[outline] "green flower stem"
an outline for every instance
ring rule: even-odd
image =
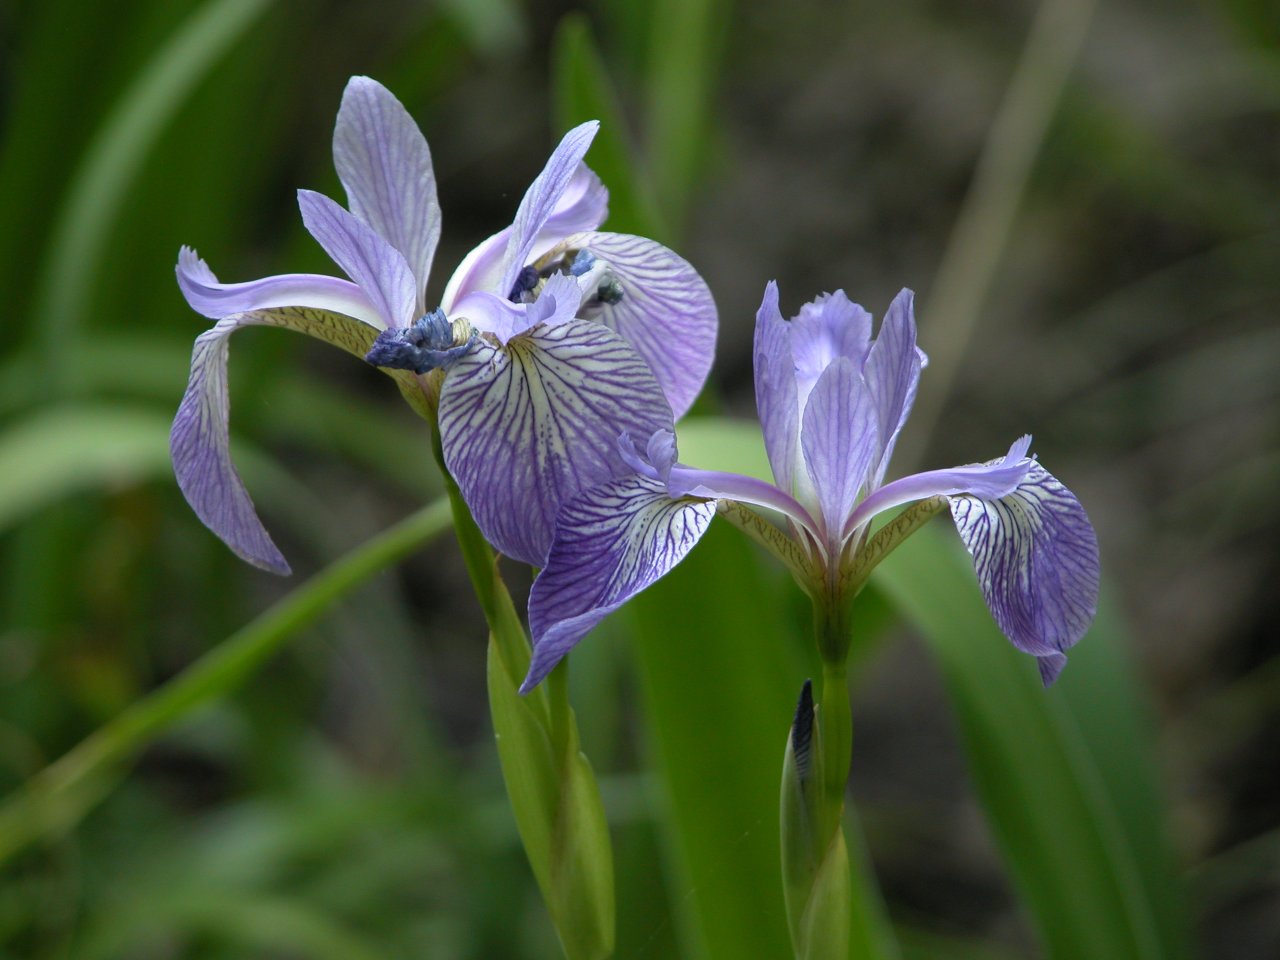
[[[5,800],[0,809],[0,863],[40,838],[59,835],[75,826],[90,808],[108,792],[120,774],[119,765],[198,709],[232,692],[287,642],[317,620],[333,604],[375,574],[405,558],[449,526],[449,505],[442,499],[431,504],[343,556],[196,661],[192,665],[107,723]]]
[[[576,720],[568,699],[566,659],[543,682],[526,696],[517,692],[529,668],[531,652],[525,629],[502,579],[495,553],[482,535],[444,461],[438,433],[432,445],[442,473],[464,561],[490,630],[487,674],[490,709],[504,781],[523,846],[568,960],[603,960],[613,954],[615,930],[614,876],[609,832],[598,785],[588,760],[580,749]]]

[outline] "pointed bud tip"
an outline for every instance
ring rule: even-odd
[[[790,744],[795,761],[797,776],[801,784],[807,781],[810,768],[814,715],[814,705],[812,695],[812,680],[806,679],[801,690],[791,731]]]

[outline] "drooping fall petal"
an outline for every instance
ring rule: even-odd
[[[1096,535],[1082,506],[1073,494],[1038,463],[1033,463],[1024,481],[1010,493],[997,499],[955,495],[951,501],[951,513],[959,534],[971,556],[987,604],[998,625],[1016,647],[1039,658],[1047,686],[1065,664],[1065,652],[1083,636],[1095,616],[1099,581],[1099,559]]]
[[[715,514],[715,502],[695,499],[672,499],[659,481],[634,474],[594,487],[564,504],[557,517],[555,538],[546,564],[533,585],[529,602],[530,625],[534,643],[531,669],[521,688],[523,693],[533,688],[598,622],[676,566],[703,535]]]

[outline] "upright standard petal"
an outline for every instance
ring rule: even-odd
[[[617,437],[623,433],[645,437],[673,426],[670,408],[647,365],[623,339],[601,324],[575,319],[561,324],[544,324],[498,348],[483,343],[458,361],[447,376],[440,396],[439,423],[445,460],[485,537],[501,552],[523,562],[544,566],[552,543],[555,516],[562,503],[587,488],[630,472],[618,450]]]
[[[803,414],[802,447],[808,473],[816,492],[828,538],[828,546],[833,549],[843,538],[843,525],[864,485],[879,449],[879,434],[873,397],[853,361],[847,357],[839,357],[826,368],[811,392]]]
[[[884,317],[879,334],[870,348],[864,369],[864,376],[874,398],[880,442],[872,478],[872,487],[878,486],[884,477],[898,435],[908,417],[916,396],[922,365],[921,355],[916,346],[916,329],[913,314],[913,292],[904,288],[895,298]]]
[[[504,295],[511,290],[520,271],[528,263],[530,254],[545,223],[557,209],[563,196],[571,186],[587,151],[599,128],[599,121],[588,121],[567,132],[539,175],[531,185],[523,198],[512,225],[503,260],[503,271],[497,292]]]
[[[562,244],[569,249],[584,249],[606,264],[622,296],[614,302],[600,302],[585,315],[601,322],[627,339],[649,365],[667,397],[677,420],[685,414],[701,390],[713,361],[718,325],[716,305],[707,284],[689,263],[661,244],[638,236],[608,233],[588,233],[571,237]]]
[[[298,190],[298,201],[304,225],[329,255],[366,293],[381,313],[387,326],[393,329],[404,327],[413,321],[417,300],[414,277],[402,254],[376,232],[328,197],[308,190]]]
[[[757,315],[754,339],[754,370],[756,401],[767,453],[776,482],[781,489],[790,493],[794,490],[793,476],[799,460],[800,411],[790,339],[791,327],[781,315],[776,281],[769,281]]]
[[[232,463],[229,448],[229,401],[227,387],[227,360],[230,334],[241,327],[262,323],[254,314],[239,314],[223,319],[195,340],[189,382],[169,435],[171,455],[178,484],[197,516],[241,558],[261,568],[279,574],[288,574],[291,569],[258,518],[250,497]]]
[[[603,618],[667,573],[684,558],[705,532],[715,514],[714,501],[670,498],[660,482],[634,474],[602,484],[567,502],[557,514],[554,541],[545,567],[535,581],[528,602],[533,645],[532,663],[520,692],[529,692]]]
[[[249,282],[230,284],[221,283],[195,251],[184,245],[180,250],[176,271],[178,284],[187,302],[197,313],[216,320],[239,313],[290,306],[323,310],[350,316],[376,329],[384,329],[385,323],[378,308],[358,285],[349,281],[321,275],[299,274],[280,275]]]
[[[851,302],[842,289],[833,293],[823,294],[803,306],[797,316],[791,320],[791,354],[795,365],[799,405],[804,408],[809,393],[830,364],[842,356],[851,361],[856,371],[861,372],[870,341],[872,320],[870,314],[859,305]]]
[[[1041,672],[1047,686],[1066,663],[1064,653],[1084,635],[1095,616],[1099,581],[1099,559],[1096,535],[1082,506],[1072,493],[1038,463],[1033,463],[1026,478],[1013,492],[996,500],[960,495],[951,500],[952,518],[973,562],[986,601],[997,624],[1017,648],[1040,658]]]
[[[550,215],[543,224],[539,232],[541,238],[545,240],[552,238],[559,239],[576,233],[596,230],[608,216],[608,191],[599,177],[584,163],[580,163],[567,186],[557,201]],[[533,256],[537,256],[536,244]]]
[[[442,227],[431,155],[426,141],[406,109],[384,86],[367,77],[353,77],[346,86],[335,126],[333,148],[335,168],[347,194],[350,211],[380,235],[403,256],[414,277],[416,296],[414,316],[425,311],[423,295]]]

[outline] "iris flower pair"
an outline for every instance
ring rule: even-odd
[[[835,593],[865,556],[871,518],[910,501],[945,497],[996,620],[1015,646],[1037,657],[1048,684],[1092,619],[1097,589],[1097,547],[1092,529],[1078,501],[1031,457],[1024,437],[1002,459],[883,482],[893,447],[912,405],[924,356],[917,347],[909,292],[896,298],[874,340],[871,316],[839,292],[819,298],[785,321],[770,283],[757,318],[755,365],[757,403],[776,483],[678,464],[673,424],[699,393],[711,363],[718,319],[707,286],[689,264],[653,240],[598,231],[607,213],[607,190],[582,161],[598,125],[586,123],[568,132],[525,195],[511,226],[483,242],[463,260],[430,311],[425,289],[442,222],[428,146],[402,104],[372,79],[354,77],[344,94],[334,134],[334,161],[349,207],[304,189],[298,196],[304,225],[349,278],[291,274],[238,284],[222,284],[191,249],[180,252],[177,280],[191,307],[218,322],[195,341],[190,380],[172,429],[171,446],[178,482],[199,517],[241,557],[270,571],[288,572],[287,564],[263,527],[229,457],[226,365],[229,334],[247,325],[279,325],[318,337],[366,358],[395,378],[409,402],[438,424],[444,458],[482,532],[501,553],[541,568],[528,607],[535,652],[523,690],[534,687],[596,623],[673,568],[702,536],[717,510],[762,508],[783,518],[787,534],[760,517],[757,531],[815,592]]]

